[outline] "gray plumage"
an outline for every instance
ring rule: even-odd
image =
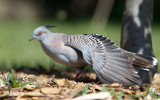
[[[91,66],[97,75],[101,82],[106,84],[117,83],[123,84],[125,86],[131,86],[136,84],[141,86],[141,82],[139,80],[139,76],[134,69],[133,64],[143,64],[143,67],[148,67],[154,64],[153,61],[148,60],[141,56],[139,56],[134,53],[128,52],[124,50],[117,47],[113,41],[101,35],[95,34],[91,34],[73,35],[69,35],[62,33],[53,33],[48,30],[45,26],[41,26],[35,30],[31,39],[29,40],[35,39],[39,40],[43,49],[47,55],[51,57],[54,60],[62,64],[72,67],[76,68],[80,72],[83,67],[87,66]],[[39,35],[39,32],[43,33]],[[141,62],[138,62],[140,58]],[[148,61],[148,65],[144,65],[147,63]]]

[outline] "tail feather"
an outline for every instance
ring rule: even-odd
[[[134,53],[123,50],[123,53],[127,55],[129,58],[130,59],[131,59],[133,64],[138,65],[142,67],[152,67],[158,64],[156,63],[158,62],[156,58],[150,56],[146,56],[141,54]]]
[[[149,66],[149,67],[152,66],[157,65],[157,61],[158,62],[156,58],[149,56],[147,56],[139,54],[135,54],[134,58],[135,56],[135,62],[140,63],[138,64],[143,64],[145,68],[146,65],[146,67]]]
[[[151,56],[147,56],[140,54],[129,52],[122,49],[121,50],[122,52],[128,56],[129,60],[133,63],[133,67],[135,68],[135,72],[140,76],[139,80],[142,84],[147,83],[149,83],[149,85],[152,81],[154,74],[157,72],[158,68],[158,63],[157,59]]]

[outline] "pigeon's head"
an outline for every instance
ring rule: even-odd
[[[50,32],[47,28],[54,27],[56,26],[41,26],[37,28],[36,28],[33,33],[33,36],[28,40],[30,41],[34,39],[41,40],[44,38],[47,33],[51,33]]]

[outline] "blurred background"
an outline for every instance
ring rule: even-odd
[[[29,43],[29,38],[32,36],[34,29],[40,26],[45,25],[54,25],[58,27],[49,29],[53,32],[61,32],[69,34],[77,34],[92,33],[101,34],[113,40],[120,47],[120,40],[121,28],[122,18],[124,6],[124,0],[0,0],[0,69],[15,68],[36,68],[34,69],[43,68],[49,72],[51,68],[58,69],[66,69],[66,67],[60,64],[56,63],[52,60],[45,54],[41,48],[40,43],[35,40]],[[160,31],[160,0],[154,0],[153,18],[152,31],[152,40],[154,53],[160,63],[160,43],[159,45]]]

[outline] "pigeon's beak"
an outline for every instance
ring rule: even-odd
[[[31,41],[36,38],[32,37],[28,40]]]

